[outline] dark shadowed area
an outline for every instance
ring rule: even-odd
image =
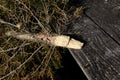
[[[61,59],[63,67],[64,68],[62,68],[58,70],[57,71],[58,76],[59,75],[57,79],[58,80],[79,80],[77,79],[82,80],[88,80],[81,69],[80,68],[72,56],[67,49],[64,53],[61,53],[62,57],[62,61]]]

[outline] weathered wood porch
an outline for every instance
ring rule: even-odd
[[[120,0],[88,0],[87,3],[88,8],[85,12],[73,26],[72,28],[78,32],[86,43],[82,49],[80,50],[75,50],[69,49],[69,50],[76,61],[88,79],[89,80],[120,80]]]

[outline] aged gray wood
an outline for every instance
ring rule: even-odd
[[[79,22],[74,23],[74,26],[68,31],[72,33],[76,32],[77,33],[76,35],[80,34],[86,42],[86,43],[82,50],[75,50],[69,49],[72,55],[79,65],[89,80],[120,80],[120,0],[87,0],[87,2],[88,10],[86,10],[85,15],[81,17],[78,21]]]
[[[72,26],[70,31],[67,31],[72,33],[77,32],[74,34],[78,35],[80,31],[80,34],[82,37],[86,42],[85,46],[80,50],[76,50],[70,49],[69,50],[76,61],[85,74],[89,80],[120,80],[120,49],[119,40],[119,36],[111,36],[112,34],[117,35],[119,35],[119,33],[118,29],[119,31],[120,27],[117,27],[117,30],[115,31],[108,31],[112,29],[111,28],[110,26],[109,29],[102,30],[106,27],[107,26],[102,27],[103,29],[101,29],[99,24],[97,24],[88,17],[89,16],[82,15],[76,23]],[[101,25],[102,26],[105,24]]]
[[[111,37],[114,41],[120,45],[120,0],[89,0],[88,3],[89,8],[86,12],[86,14],[94,23],[98,25],[98,27]]]
[[[69,50],[74,58],[89,80],[120,80],[120,0],[88,0],[88,1],[87,5],[89,6],[87,12],[86,10],[84,17],[82,14],[82,17],[75,23],[70,32],[72,33],[71,31],[78,33],[77,36],[80,32],[80,34],[86,42],[86,43],[82,50],[75,50],[69,49]]]

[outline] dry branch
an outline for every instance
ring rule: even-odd
[[[16,37],[14,38],[25,40],[37,42],[41,42],[51,44],[51,45],[63,47],[77,49],[81,49],[83,45],[84,44],[79,41],[69,37],[70,36],[60,35],[53,35],[55,36],[51,35],[47,35],[40,33],[42,34],[37,34],[23,33],[12,31],[10,31],[5,33],[7,34],[5,35],[9,36]]]

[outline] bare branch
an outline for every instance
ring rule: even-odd
[[[79,41],[72,38],[69,37],[71,36],[59,35],[48,35],[50,36],[40,33],[42,34],[36,34],[24,33],[20,33],[13,31],[8,31],[10,32],[6,32],[7,37],[8,36],[11,36],[22,40],[26,40],[30,41],[39,42],[47,43],[52,45],[57,46],[69,48],[77,49],[81,49],[83,45],[83,43]]]
[[[26,33],[22,33],[14,31],[9,31],[5,33],[7,36],[11,36],[18,39],[31,41],[36,42],[42,42],[42,40],[40,40],[39,36],[34,34]]]

